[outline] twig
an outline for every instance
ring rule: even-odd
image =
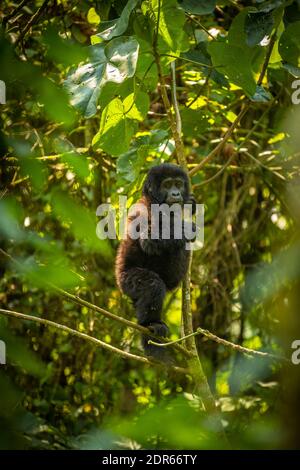
[[[172,94],[173,104],[175,112],[176,126],[177,132],[181,138],[182,128],[182,124],[178,103],[176,89],[176,61],[173,61],[171,64],[172,84]]]
[[[33,25],[35,23],[39,20],[40,16],[42,15],[48,4],[50,0],[44,0],[43,4],[41,6],[31,18],[27,24],[21,32],[18,38],[15,43],[15,45],[18,45],[23,39],[26,34]]]
[[[264,62],[262,68],[260,75],[258,79],[257,85],[259,86],[262,84],[264,77],[266,73],[270,58],[276,41],[277,35],[277,30],[276,28],[271,38],[269,43],[268,48]]]
[[[166,339],[154,335],[149,329],[127,319],[117,315],[103,308],[93,304],[83,299],[76,295],[72,294],[65,290],[56,286],[51,283],[47,283],[51,288],[60,293],[65,297],[74,302],[102,314],[104,316],[138,331],[143,334],[153,337],[162,341],[166,341]],[[9,258],[14,264],[20,265],[20,263],[4,250],[0,248],[0,253]],[[177,345],[176,349],[180,352],[186,357],[190,357],[191,355],[183,346]]]
[[[239,114],[229,128],[222,139],[219,143],[201,162],[191,170],[189,171],[189,175],[190,177],[194,175],[204,166],[216,155],[220,152],[225,144],[231,136],[233,132],[241,120],[242,118],[248,110],[250,106],[250,102],[246,102],[246,103],[242,109]]]
[[[167,367],[177,372],[185,374],[189,373],[187,369],[175,366],[167,366],[166,364],[153,361],[145,357],[133,354],[122,350],[103,341],[91,336],[73,329],[65,325],[60,324],[46,319],[9,310],[4,309],[0,309],[0,314],[10,317],[12,317],[24,320],[31,321],[51,327],[53,327],[59,330],[64,331],[73,336],[75,336],[95,344],[126,359],[132,359],[146,364]]]
[[[14,17],[28,2],[29,4],[29,0],[23,0],[12,12],[4,17],[2,23],[3,27],[5,27],[8,21]]]
[[[196,331],[190,334],[173,341],[164,344],[155,342],[149,339],[149,343],[160,347],[170,346],[183,341],[197,335],[201,334],[213,341],[236,350],[241,353],[251,355],[262,357],[268,357],[270,358],[289,362],[289,360],[283,356],[276,355],[271,353],[255,350],[254,350],[226,340],[219,337],[207,330],[202,328],[198,327]]]
[[[198,327],[196,332],[197,334],[201,334],[210,339],[214,341],[227,347],[229,347],[242,353],[247,354],[263,357],[267,357],[283,361],[290,362],[288,359],[283,356],[275,355],[274,354],[255,350],[245,347],[239,345],[228,341],[219,337],[207,330]]]
[[[208,156],[203,159],[197,166],[190,170],[189,175],[192,176],[196,174],[200,169],[216,155],[221,151],[224,145],[231,136],[233,132],[243,117],[249,109],[252,103],[247,99],[246,103],[235,120],[225,134],[223,138],[219,144],[210,152]],[[267,70],[268,65],[277,36],[277,28],[272,36],[269,44],[268,49],[262,68],[257,84],[259,87],[262,83]]]

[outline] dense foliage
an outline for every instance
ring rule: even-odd
[[[109,202],[117,209],[120,195],[127,195],[129,204],[137,200],[146,171],[155,164],[167,161],[176,162],[176,110],[181,114],[183,150],[197,202],[205,204],[205,242],[202,249],[194,252],[191,276],[191,305],[195,328],[199,326],[224,339],[255,350],[265,351],[275,356],[246,355],[199,335],[196,342],[211,389],[217,400],[228,439],[233,448],[276,448],[297,446],[299,367],[273,356],[292,357],[292,342],[300,338],[299,304],[300,270],[299,220],[299,130],[300,108],[296,98],[300,74],[300,1],[174,0],[81,0],[1,1],[0,79],[6,88],[6,103],[0,103],[0,249],[0,339],[6,343],[7,365],[0,365],[0,448],[218,448],[227,446],[204,410],[189,377],[129,359],[51,326],[5,315],[5,309],[44,318],[87,334],[127,352],[141,355],[138,333],[64,294],[68,291],[119,316],[135,321],[132,307],[115,286],[114,257],[119,240],[100,240],[96,234],[98,205]],[[180,336],[181,289],[169,295],[164,309],[174,340]]]

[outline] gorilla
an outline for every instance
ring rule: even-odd
[[[151,168],[146,177],[142,191],[142,197],[135,207],[139,208],[129,215],[127,223],[127,238],[122,241],[117,252],[116,263],[116,279],[120,290],[132,300],[139,324],[150,329],[154,334],[163,337],[168,336],[168,328],[161,318],[163,303],[167,291],[171,291],[180,285],[187,271],[189,255],[187,248],[188,242],[192,240],[192,236],[187,237],[182,212],[183,205],[190,204],[191,213],[195,213],[196,203],[189,190],[189,183],[187,173],[179,166],[165,163]],[[144,350],[147,355],[159,360],[166,360],[166,349],[148,344],[149,337],[143,334],[142,343]],[[180,223],[176,225],[177,216],[171,208],[180,206]],[[167,222],[167,237],[163,236],[163,222]],[[181,225],[182,229],[178,237],[175,228]],[[154,207],[158,209],[155,217],[152,212]],[[136,231],[134,237],[132,227]]]

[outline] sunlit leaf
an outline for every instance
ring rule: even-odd
[[[159,27],[158,32],[160,41],[159,46],[160,51],[166,52],[170,54],[178,55],[182,52],[187,50],[189,46],[188,39],[184,29],[185,17],[184,12],[180,9],[176,0],[149,0],[149,2],[143,2],[142,7],[143,14],[149,15],[155,32],[159,13]]]
[[[90,8],[87,15],[87,19],[90,24],[98,25],[100,22],[100,17],[96,11],[94,7]]]
[[[104,86],[108,82],[121,83],[134,75],[136,67],[139,46],[137,40],[131,37],[114,38],[107,44],[97,44],[89,47],[90,55],[90,62],[80,66],[68,76],[65,85],[71,96],[71,104],[76,107],[87,117],[91,117],[96,113],[98,100]]]
[[[105,40],[109,40],[117,36],[121,36],[126,30],[128,26],[130,15],[132,11],[136,6],[139,0],[128,0],[128,1],[122,12],[121,16],[117,19],[109,21],[104,21],[100,23],[100,32],[96,35]]]
[[[126,118],[133,119],[140,121],[143,121],[147,114],[149,107],[149,98],[147,94],[138,90],[137,92],[127,96],[123,101],[124,111]]]
[[[208,45],[208,49],[211,55],[213,64],[221,72],[228,76],[229,80],[236,85],[240,87],[250,96],[254,95],[256,88],[256,84],[249,57],[245,52],[242,47],[234,46],[235,45],[215,41],[217,42],[212,42]],[[237,56],[240,59],[237,61]]]
[[[119,98],[115,98],[104,110],[102,114],[99,132],[95,136],[92,143],[96,148],[100,148],[112,155],[118,155],[128,150],[130,143],[132,137],[137,128],[134,120],[127,117],[125,113],[129,108],[124,109],[124,104]]]

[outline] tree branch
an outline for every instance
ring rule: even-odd
[[[173,104],[175,115],[173,113],[170,101],[167,92],[166,86],[163,75],[162,70],[159,52],[157,47],[160,16],[161,1],[159,0],[158,5],[158,13],[156,33],[153,43],[153,50],[158,72],[161,95],[171,128],[172,135],[174,139],[178,163],[187,172],[187,164],[185,156],[183,141],[181,135],[181,120],[176,92],[176,84],[175,63],[171,64],[172,84],[172,88]],[[188,360],[188,365],[193,377],[197,390],[206,410],[215,413],[217,412],[216,404],[205,375],[201,364],[194,337],[189,341],[189,350],[192,355]],[[189,254],[189,268],[183,282],[182,291],[182,323],[184,327],[184,334],[188,334],[193,332],[192,317],[190,301],[190,272],[192,257],[191,251]],[[222,425],[220,421],[220,431],[222,432]]]
[[[149,329],[115,314],[103,308],[93,304],[83,299],[76,295],[72,294],[65,290],[56,286],[51,283],[47,283],[50,287],[64,296],[73,302],[86,307],[97,312],[102,314],[104,316],[122,324],[128,327],[138,331],[143,334],[144,334],[164,342],[169,340],[166,338],[161,338],[153,334]],[[190,357],[192,354],[180,345],[176,345],[175,349],[186,357]],[[20,267],[20,263],[7,252],[0,248],[0,253],[7,257],[14,263]]]
[[[229,128],[222,139],[216,147],[197,165],[189,172],[190,178],[194,175],[207,163],[215,156],[221,151],[224,145],[228,140],[240,122],[243,117],[251,106],[251,101],[247,100],[236,119],[234,121]],[[277,29],[275,29],[270,41],[264,62],[262,68],[260,75],[257,82],[257,86],[261,85],[265,76],[274,45],[275,45],[277,34]]]
[[[59,330],[66,332],[71,335],[75,336],[95,344],[100,347],[118,355],[126,359],[133,359],[140,362],[150,365],[154,365],[158,367],[166,367],[179,373],[188,374],[189,372],[188,370],[177,366],[169,366],[166,364],[153,361],[143,356],[136,355],[122,350],[103,341],[91,336],[73,329],[65,325],[60,324],[46,319],[9,310],[4,309],[0,308],[0,314],[10,317],[12,317],[45,325],[49,327],[53,327]]]
[[[15,41],[15,45],[18,45],[23,39],[26,34],[33,25],[34,24],[37,22],[43,13],[43,12],[47,7],[48,4],[50,0],[44,0],[43,4],[40,7],[31,18],[27,24],[21,32],[16,42]]]
[[[190,338],[201,334],[213,341],[235,350],[239,352],[244,354],[257,356],[262,357],[268,357],[277,360],[291,362],[283,356],[277,355],[270,353],[262,351],[254,350],[226,340],[217,336],[209,331],[200,327],[198,327],[196,331],[186,336],[182,337],[178,339],[164,344],[155,342],[149,339],[149,343],[159,347],[164,347],[176,344]]]

